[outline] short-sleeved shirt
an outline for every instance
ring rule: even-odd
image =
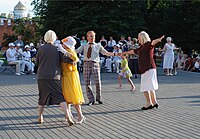
[[[156,66],[155,62],[153,58],[154,50],[154,46],[150,44],[152,43],[150,42],[146,42],[146,43],[140,46],[137,51],[138,52],[139,60],[138,58],[139,68],[139,72],[142,74],[149,70],[150,69],[155,69],[156,67]]]
[[[100,54],[101,52],[104,56],[107,52],[108,54],[108,51],[104,49],[104,47],[99,43],[93,43],[92,46],[92,53],[90,58],[88,60],[87,55],[88,49],[90,45],[88,42],[86,45],[83,45],[79,47],[79,48],[75,50],[77,53],[82,53],[83,51],[84,55],[84,61],[89,61],[100,62],[99,52]]]

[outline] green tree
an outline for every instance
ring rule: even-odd
[[[71,35],[76,33],[80,36],[85,35],[88,30],[94,30],[97,34],[97,42],[102,34],[107,38],[112,35],[117,41],[121,35],[127,36],[130,35],[133,37],[137,37],[137,35],[141,30],[147,31],[152,39],[156,38],[163,34],[172,37],[176,45],[182,47],[184,50],[189,51],[189,49],[195,49],[200,50],[199,46],[199,40],[198,36],[200,35],[199,29],[200,29],[199,16],[200,8],[198,8],[200,5],[200,1],[198,0],[185,1],[179,0],[147,0],[139,1],[135,0],[119,1],[112,0],[90,1],[65,1],[43,0],[33,0],[33,4],[35,5],[35,11],[39,18],[39,23],[41,24],[40,33],[43,34],[50,29],[54,30],[60,38],[64,38],[68,35]],[[164,41],[162,45],[164,45]]]

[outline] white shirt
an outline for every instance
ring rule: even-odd
[[[14,49],[9,48],[6,52],[7,61],[10,62],[11,61],[15,61],[16,59],[15,55],[16,53],[16,49],[12,48]]]
[[[194,67],[198,69],[199,69],[200,66],[198,61],[196,61]]]
[[[116,45],[116,41],[114,40],[111,41],[110,39],[108,42],[108,46],[110,47],[114,47],[112,46]]]
[[[122,50],[120,49],[115,49],[114,48],[113,53],[122,53]],[[116,61],[121,61],[121,57],[119,56],[115,56],[113,60]]]
[[[88,60],[87,55],[88,49],[90,45],[88,42],[86,45],[83,45],[79,47],[79,48],[75,50],[77,53],[82,53],[83,51],[84,55],[84,61],[89,61],[100,62],[99,52],[100,52],[104,55],[106,55],[107,52],[108,54],[108,51],[104,49],[104,47],[99,43],[93,43],[92,47],[92,51],[91,56]]]
[[[31,56],[30,51],[24,51],[22,55],[23,55],[23,60],[31,62],[30,61]]]

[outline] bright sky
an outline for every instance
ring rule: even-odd
[[[31,4],[32,0],[4,0],[0,0],[0,14],[3,13],[7,13],[7,14],[14,11],[14,7],[18,4],[19,1],[27,8],[28,13],[31,13],[32,16],[33,14],[32,10],[34,6],[32,5]]]

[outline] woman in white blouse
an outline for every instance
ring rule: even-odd
[[[35,74],[34,71],[35,64],[31,61],[31,56],[30,49],[29,45],[26,45],[25,47],[25,51],[22,53],[24,62],[26,63],[24,64],[28,67],[28,71],[32,74]]]

